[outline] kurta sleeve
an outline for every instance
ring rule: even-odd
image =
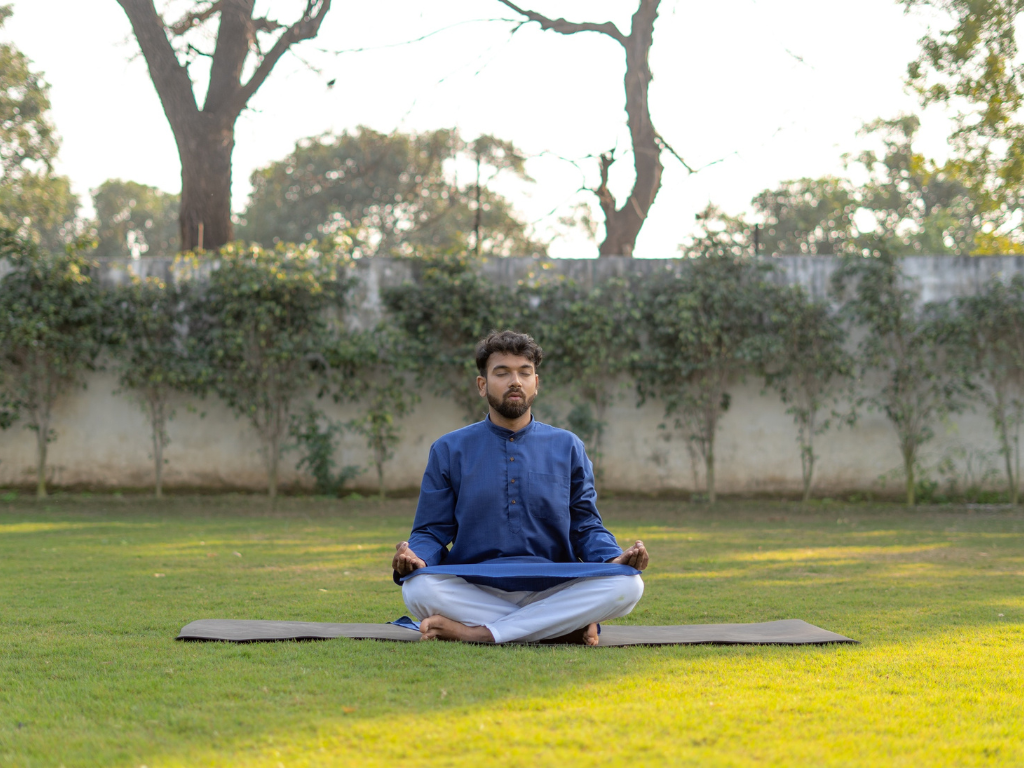
[[[455,511],[456,495],[450,478],[450,464],[448,446],[436,443],[431,448],[421,487],[413,528],[408,540],[410,549],[429,566],[438,565],[444,562],[448,554],[447,546],[454,540],[457,530]],[[394,578],[398,584],[398,576],[395,572]]]
[[[595,563],[608,561],[623,553],[614,536],[605,528],[596,506],[596,495],[592,463],[586,453],[581,440],[574,444],[572,455],[572,469],[570,493],[570,539],[573,549],[573,554],[583,562]]]

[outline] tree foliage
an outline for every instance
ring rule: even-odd
[[[385,498],[385,466],[394,456],[394,452],[401,439],[399,421],[410,413],[420,399],[417,391],[406,379],[412,365],[406,354],[406,339],[387,324],[383,324],[364,336],[363,351],[358,390],[354,393],[359,403],[359,415],[348,422],[347,427],[365,438],[377,476],[379,496]]]
[[[0,45],[0,227],[17,231],[21,237],[33,240],[44,250],[58,252],[75,240],[78,200],[71,190],[69,180],[52,172],[59,147],[56,131],[47,114],[50,108],[49,86],[38,72],[32,71],[30,60],[9,42]],[[14,13],[10,4],[0,7],[0,27]]]
[[[927,5],[944,16],[945,25],[931,29],[920,41],[920,56],[908,66],[909,83],[916,89],[923,105],[940,104],[952,110],[955,125],[950,140],[953,150],[952,165],[956,167],[961,178],[967,180],[977,198],[987,202],[982,212],[986,233],[993,241],[983,252],[1024,252],[1014,221],[1022,209],[1024,190],[1024,125],[1021,121],[1021,110],[1024,105],[1024,66],[1020,59],[1017,31],[1024,4],[1021,0],[901,0],[906,9]]]
[[[797,441],[800,451],[804,501],[809,501],[812,492],[814,469],[818,456],[814,449],[814,439],[829,429],[837,418],[842,418],[835,408],[853,373],[854,361],[846,348],[847,332],[826,303],[813,301],[799,287],[783,287],[773,292],[771,312],[761,358],[766,384],[778,393],[797,426]]]
[[[91,192],[96,215],[96,236],[99,243],[94,255],[100,258],[130,259],[142,257],[168,257],[178,253],[178,228],[179,196],[137,182],[110,179]]]
[[[289,156],[251,174],[253,190],[239,231],[244,238],[270,245],[277,242],[304,242],[344,231],[353,238],[356,256],[400,256],[423,251],[444,252],[476,246],[479,253],[502,256],[544,253],[544,246],[531,239],[507,200],[486,186],[498,173],[509,172],[526,180],[523,155],[510,143],[486,135],[467,143],[452,129],[407,134],[399,133],[383,134],[361,126],[356,131],[301,140]],[[479,161],[486,175],[485,183],[459,183],[446,168],[457,159]],[[481,239],[475,244],[472,236],[478,231]]]
[[[691,259],[681,271],[651,276],[644,289],[640,303],[644,341],[643,357],[636,363],[637,384],[642,401],[655,395],[665,404],[665,415],[682,434],[704,465],[707,497],[712,504],[716,500],[715,477],[715,442],[720,420],[731,404],[730,386],[758,364],[770,304],[766,276],[771,268],[763,263],[716,254],[712,248],[706,256]]]
[[[126,286],[115,289],[109,298],[110,309],[105,322],[107,341],[112,353],[120,387],[130,393],[142,407],[149,421],[154,465],[154,492],[156,497],[162,497],[164,452],[168,444],[167,422],[174,417],[171,399],[176,392],[188,392],[201,395],[212,374],[198,352],[195,339],[188,334],[194,303],[194,286],[184,281],[168,285],[154,278],[145,280],[136,280]]]
[[[524,299],[518,292],[503,290],[480,275],[473,261],[463,256],[448,255],[415,261],[417,274],[415,281],[384,291],[384,302],[395,326],[402,334],[410,365],[423,385],[432,389],[434,394],[452,400],[460,407],[468,424],[480,420],[487,412],[487,405],[480,399],[476,386],[475,344],[492,330],[515,326],[524,314],[521,303]]]
[[[858,346],[860,374],[869,387],[860,400],[886,416],[894,428],[897,436],[905,475],[907,504],[915,504],[915,474],[921,447],[933,438],[935,422],[962,409],[962,379],[951,372],[945,353],[948,323],[943,316],[945,307],[934,305],[918,310],[917,304],[918,293],[907,284],[902,272],[900,258],[884,250],[882,245],[872,257],[847,256],[833,275],[833,295],[843,303],[842,313],[852,322],[861,326],[865,333]]]
[[[1024,276],[1016,275],[1007,282],[995,278],[977,294],[960,298],[956,303],[956,311],[951,318],[954,325],[952,339],[959,363],[958,369],[965,371],[977,385],[973,390],[986,407],[993,424],[1004,461],[1009,498],[1012,504],[1018,504],[1020,484],[1020,433],[1024,418]]]
[[[213,372],[212,387],[238,415],[247,418],[259,437],[267,471],[269,496],[276,497],[280,454],[295,401],[327,386],[327,354],[343,334],[342,322],[337,316],[344,303],[349,280],[344,261],[332,245],[320,248],[316,243],[304,245],[281,244],[273,249],[238,244],[225,247],[219,252],[217,268],[212,270],[200,304],[202,316],[197,319],[196,341]]]
[[[608,409],[621,388],[623,376],[629,373],[637,348],[637,328],[639,316],[629,281],[613,277],[590,289],[571,280],[559,280],[548,282],[528,292],[537,303],[526,322],[546,352],[542,376],[545,386],[550,384],[569,393],[572,408],[567,417],[567,425],[586,443],[598,483],[602,477],[602,447]],[[527,295],[528,305],[533,303]]]
[[[0,235],[0,255],[8,260],[11,270],[0,284],[0,366],[3,374],[2,384],[9,402],[25,416],[27,428],[35,432],[37,440],[37,495],[46,496],[46,466],[48,445],[58,436],[53,427],[53,408],[58,399],[74,386],[82,385],[85,371],[90,369],[100,349],[103,311],[103,297],[90,275],[93,264],[80,254],[84,243],[57,254],[42,252],[36,243],[8,230]]]
[[[729,216],[712,205],[699,215],[703,239],[714,238],[735,254],[831,256],[868,253],[880,242],[893,255],[962,255],[1016,251],[1024,244],[1019,235],[1002,233],[995,228],[991,200],[972,186],[956,163],[937,164],[914,149],[914,141],[920,125],[917,116],[903,115],[891,120],[877,120],[865,126],[863,133],[879,146],[845,158],[847,167],[863,180],[856,183],[845,177],[831,176],[784,181],[778,188],[761,191],[751,202],[753,217]]]

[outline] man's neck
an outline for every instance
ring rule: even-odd
[[[517,432],[527,426],[531,422],[532,416],[532,412],[530,408],[521,416],[515,419],[508,419],[499,414],[493,407],[489,407],[489,419],[496,425],[514,432]]]

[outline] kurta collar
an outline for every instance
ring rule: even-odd
[[[531,412],[531,421],[523,428],[515,432],[506,428],[494,424],[491,420],[489,414],[485,418],[485,423],[492,432],[503,439],[508,439],[514,436],[519,437],[528,434],[534,427],[536,420]]]

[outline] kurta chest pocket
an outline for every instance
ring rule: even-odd
[[[529,483],[529,512],[532,516],[540,518],[548,518],[567,517],[569,513],[570,483],[568,476],[532,472],[528,474]]]

